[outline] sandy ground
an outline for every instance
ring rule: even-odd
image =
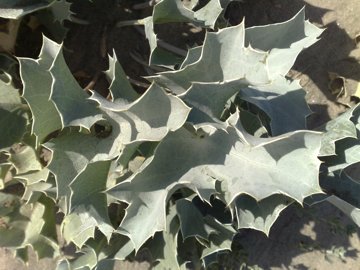
[[[360,80],[360,45],[356,46],[354,39],[356,35],[360,33],[360,0],[355,0],[256,0],[244,5],[244,10],[239,13],[239,21],[244,13],[248,16],[247,22],[250,26],[253,22],[259,24],[281,21],[289,18],[305,5],[308,19],[319,26],[327,28],[319,42],[302,54],[296,63],[291,76],[300,79],[302,85],[306,91],[308,103],[315,114],[310,117],[309,122],[310,127],[315,127],[335,116],[347,108],[341,103],[348,103],[350,95],[354,93],[357,84]],[[252,231],[245,231],[239,239],[248,252],[249,263],[253,265],[257,264],[263,269],[282,269],[315,270],[360,269],[360,230],[356,228],[350,232],[351,223],[348,218],[328,205],[320,205],[315,208],[304,210],[294,207],[287,210],[283,213],[267,238],[260,233]],[[44,259],[37,262],[35,256],[31,257],[27,267],[12,257],[8,251],[0,248],[0,270],[50,270],[55,269],[55,261]],[[346,79],[345,84],[348,93],[340,100],[330,93],[328,89],[329,79],[328,72],[335,72]],[[126,263],[118,267],[122,269],[148,269],[148,264]]]

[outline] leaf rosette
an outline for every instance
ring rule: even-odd
[[[217,23],[229,1],[209,1],[206,5],[196,9],[198,1],[191,1],[186,8],[181,1],[162,0],[155,5],[152,16],[144,19],[145,32],[150,44],[150,63],[173,68],[146,78],[152,83],[142,96],[137,93],[129,82],[115,54],[109,58],[109,69],[105,72],[110,84],[108,97],[81,88],[67,66],[63,52],[65,47],[45,37],[38,59],[18,58],[23,86],[22,95],[9,84],[0,84],[6,95],[0,95],[0,109],[10,117],[17,117],[20,132],[12,138],[6,133],[1,134],[0,176],[3,186],[8,172],[14,174],[13,180],[21,183],[26,187],[22,199],[35,207],[32,214],[27,206],[18,207],[18,218],[29,217],[21,225],[23,230],[31,235],[4,243],[21,253],[26,245],[37,247],[43,242],[52,247],[53,254],[59,253],[49,233],[44,238],[32,236],[54,226],[47,224],[46,213],[56,205],[64,215],[60,230],[66,241],[74,243],[83,254],[74,260],[63,259],[57,269],[77,269],[84,267],[91,269],[109,269],[115,260],[125,260],[141,249],[149,249],[154,259],[154,266],[160,269],[183,269],[188,261],[208,265],[215,261],[217,252],[230,251],[232,240],[238,229],[250,228],[262,231],[268,235],[273,224],[281,212],[292,203],[302,204],[310,198],[326,199],[346,212],[353,202],[358,214],[358,201],[346,201],[341,192],[356,184],[351,178],[347,187],[338,188],[338,196],[325,197],[324,193],[342,174],[349,163],[359,161],[353,151],[358,144],[354,118],[358,115],[356,108],[323,128],[324,134],[306,129],[306,118],[311,112],[304,99],[305,93],[298,82],[286,77],[300,52],[316,42],[323,31],[306,21],[303,9],[287,22],[246,28],[244,23],[219,30]],[[188,22],[218,31],[207,31],[203,44],[189,49],[178,69],[174,68],[176,61],[158,47],[154,24],[173,22]],[[66,1],[44,1],[44,9],[60,10],[56,17],[58,22],[69,18],[70,6]],[[320,157],[325,161],[329,174],[325,174],[328,181],[319,183]],[[18,114],[24,102],[28,104],[30,118]],[[6,207],[0,207],[1,218],[10,219]],[[21,143],[22,151],[17,152],[11,147],[15,143]],[[4,126],[10,119],[1,116],[0,125]],[[47,160],[38,158],[39,152],[47,153]],[[43,222],[37,227],[33,224],[35,217]],[[339,161],[341,149],[346,162]],[[34,6],[29,6],[27,11],[39,10]],[[187,254],[184,250],[192,250],[194,254]]]

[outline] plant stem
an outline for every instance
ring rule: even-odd
[[[158,39],[157,38],[158,45],[163,48],[171,52],[180,56],[186,57],[187,53],[186,51],[168,43],[162,40]],[[140,33],[145,36],[145,31],[140,27],[136,26],[135,29]]]
[[[139,20],[134,20],[118,21],[120,22],[116,23],[116,27],[117,27],[121,28],[119,27],[129,26],[140,25],[144,25],[144,21],[141,19],[137,19]]]
[[[127,76],[127,78],[130,82],[131,83],[135,85],[140,87],[147,88],[151,85],[143,82],[141,82],[139,81],[131,78]]]
[[[79,18],[74,16],[75,15],[70,15],[70,21],[77,24],[84,25],[89,25],[90,23],[90,22]]]

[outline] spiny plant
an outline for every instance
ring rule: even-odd
[[[135,91],[114,53],[109,59],[109,68],[104,72],[110,84],[108,96],[81,88],[66,64],[63,45],[45,36],[38,59],[2,55],[0,91],[0,245],[13,250],[17,257],[27,262],[27,248],[31,247],[39,257],[54,257],[59,259],[57,269],[112,269],[114,261],[128,259],[141,250],[148,250],[152,256],[154,269],[179,269],[191,264],[193,268],[206,267],[216,262],[218,254],[230,251],[234,235],[242,228],[251,228],[269,234],[270,228],[284,209],[294,203],[310,205],[326,201],[336,206],[360,225],[359,183],[351,172],[351,165],[359,161],[359,110],[355,107],[315,131],[307,130],[306,117],[311,113],[305,101],[305,92],[297,81],[287,76],[299,53],[316,42],[323,31],[307,21],[303,9],[287,22],[245,28],[244,22],[234,26],[227,25],[224,13],[231,0],[189,1],[160,0],[147,3],[154,5],[151,16],[133,21],[119,21],[114,27],[130,27],[135,24],[143,24],[150,49],[149,64],[168,68],[146,78],[151,84],[142,95]],[[67,38],[63,20],[81,23],[90,23],[76,17],[67,1],[11,1],[1,0],[0,17],[21,20],[30,15],[55,23],[47,25],[57,40]],[[173,22],[191,23],[207,30],[202,45],[191,47],[184,58],[159,45],[154,25]],[[60,247],[59,238],[75,245],[80,255],[74,258],[66,257]],[[56,212],[62,213],[60,236],[56,230]],[[19,75],[15,72],[18,63]]]

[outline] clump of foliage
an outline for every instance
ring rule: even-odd
[[[247,28],[243,24],[227,26],[224,13],[231,0],[187,1],[161,0],[155,2],[151,16],[134,21],[121,21],[114,27],[129,27],[133,24],[143,24],[150,49],[149,64],[164,67],[168,70],[146,77],[151,84],[141,96],[130,83],[115,54],[109,57],[109,69],[104,71],[110,83],[108,96],[80,87],[64,60],[64,46],[44,35],[41,51],[37,59],[1,55],[0,126],[0,245],[12,249],[18,257],[27,260],[27,248],[32,247],[39,257],[59,257],[58,269],[110,269],[115,260],[125,260],[145,248],[152,254],[154,267],[160,269],[182,269],[189,262],[195,267],[207,266],[217,261],[217,254],[230,251],[233,238],[239,229],[250,228],[268,233],[282,210],[294,203],[311,205],[325,200],[341,209],[360,225],[359,183],[350,175],[349,166],[359,161],[359,110],[354,108],[315,131],[306,130],[306,117],[311,113],[304,99],[305,93],[298,82],[286,77],[300,52],[316,42],[323,31],[307,21],[303,9],[287,22]],[[87,23],[76,18],[66,0],[1,1],[0,17],[19,21],[32,14],[40,18],[57,41],[66,39],[65,19],[77,23]],[[207,31],[202,45],[189,48],[184,58],[159,45],[154,25],[173,22],[191,23]],[[82,255],[72,259],[62,254],[59,244],[60,237],[75,245]],[[56,212],[62,213],[60,236],[56,232]]]

